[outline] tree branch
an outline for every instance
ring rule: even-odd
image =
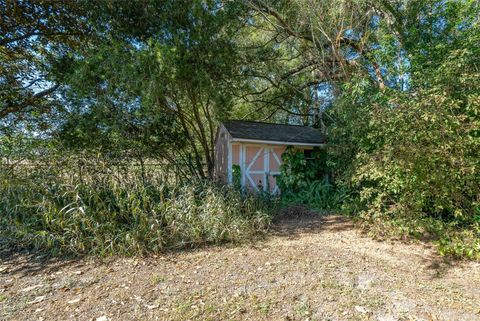
[[[20,112],[27,107],[31,105],[36,101],[49,95],[59,88],[60,84],[55,84],[55,85],[42,91],[36,93],[19,104],[9,105],[8,105],[4,108],[0,110],[0,119],[4,118],[10,114]]]

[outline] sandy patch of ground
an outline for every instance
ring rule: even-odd
[[[90,259],[74,260],[50,260],[25,254],[14,254],[6,249],[1,253],[0,274],[0,320],[277,320],[480,320],[480,263],[449,262],[436,255],[434,249],[424,244],[405,244],[397,242],[378,242],[361,234],[348,219],[336,215],[323,218],[284,221],[275,228],[267,239],[249,245],[216,247],[167,254],[149,258],[115,259],[105,262]]]

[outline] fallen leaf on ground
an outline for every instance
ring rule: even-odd
[[[73,304],[78,303],[81,299],[82,298],[78,298],[71,300],[66,303],[70,304]]]
[[[43,287],[43,284],[37,284],[39,285],[30,286],[19,291],[24,292],[28,292],[33,290],[37,288]]]
[[[38,296],[32,301],[27,302],[27,304],[33,304],[41,302],[45,299],[45,296]]]

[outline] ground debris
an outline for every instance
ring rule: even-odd
[[[27,287],[19,291],[22,292],[29,292],[38,288],[40,288],[44,286],[43,284],[37,284],[39,285],[35,285]]]
[[[70,300],[66,303],[70,304],[75,304],[81,301],[81,298],[75,298],[77,299]]]
[[[45,296],[39,296],[35,297],[35,299],[31,301],[28,301],[27,304],[34,304],[42,302],[47,297]]]
[[[345,217],[328,216],[323,218],[311,217],[280,222],[266,239],[257,243],[234,247],[230,246],[212,247],[189,251],[170,253],[155,257],[126,259],[120,258],[109,260],[107,264],[99,260],[90,268],[84,258],[76,261],[51,260],[33,269],[27,257],[2,257],[2,267],[8,267],[0,276],[0,313],[2,320],[89,320],[93,321],[124,320],[279,320],[373,320],[384,321],[415,320],[480,320],[479,301],[480,269],[478,263],[461,263],[449,262],[435,254],[435,250],[419,244],[407,244],[375,241],[360,233]],[[54,281],[48,278],[54,274]]]

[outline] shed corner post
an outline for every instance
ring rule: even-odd
[[[227,182],[228,184],[232,184],[233,179],[232,156],[233,152],[232,147],[232,143],[230,139],[227,142]]]
[[[241,179],[241,185],[244,189],[246,186],[246,172],[245,174],[246,166],[246,148],[244,144],[240,144],[240,161]]]

